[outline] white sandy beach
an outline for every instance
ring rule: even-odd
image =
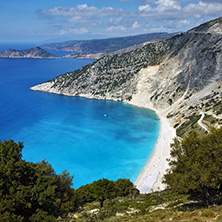
[[[139,189],[141,193],[148,193],[153,191],[162,190],[166,187],[165,186],[162,182],[163,176],[165,174],[167,167],[168,169],[168,164],[167,160],[170,156],[170,145],[173,141],[173,139],[176,135],[175,130],[170,124],[167,119],[159,114],[160,122],[160,128],[158,140],[152,153],[148,161],[139,175],[135,183],[135,186]]]
[[[149,109],[155,111],[158,116],[160,120],[160,125],[159,136],[156,144],[152,153],[143,169],[137,178],[135,185],[140,191],[142,193],[148,193],[153,191],[162,190],[166,187],[162,182],[163,176],[168,168],[168,164],[167,160],[170,156],[170,145],[173,141],[176,136],[176,132],[175,130],[166,117],[167,113],[173,110],[177,105],[176,101],[173,106],[162,110],[158,110],[154,108],[153,104],[150,99],[150,96],[148,92],[149,87],[149,81],[146,79],[154,78],[160,66],[149,66],[149,67],[142,69],[138,78],[137,93],[133,95],[132,99],[129,104]],[[178,100],[178,103],[180,103],[180,100]]]
[[[135,185],[140,191],[142,193],[149,193],[153,191],[164,190],[165,186],[162,182],[163,176],[168,168],[168,164],[167,160],[170,156],[170,145],[173,141],[176,136],[176,132],[175,130],[166,117],[166,112],[161,112],[155,109],[152,105],[146,98],[147,98],[146,94],[137,94],[129,104],[150,109],[155,111],[158,116],[160,120],[160,127],[158,139],[154,149],[146,164],[143,169],[140,173],[136,180]]]

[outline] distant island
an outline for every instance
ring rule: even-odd
[[[148,33],[150,34],[145,34],[133,36],[121,37],[111,38],[105,39],[83,40],[84,41],[78,40],[73,40],[64,42],[56,43],[51,43],[43,45],[40,47],[38,46],[33,48],[22,50],[10,49],[0,52],[0,58],[71,58],[94,59],[98,59],[104,56],[111,54],[120,54],[129,52],[134,50],[139,49],[152,42],[158,41],[159,40],[163,40],[171,37],[176,34],[162,33]],[[54,49],[53,50],[70,52],[70,54],[62,57],[55,55],[42,48]]]
[[[104,56],[111,54],[118,54],[125,53],[141,48],[150,43],[160,40],[166,39],[171,37],[176,34],[162,33],[148,33],[150,34],[145,34],[133,36],[121,37],[111,38],[105,39],[83,40],[73,40],[64,42],[54,43],[45,44],[40,47],[38,46],[33,48],[22,50],[10,49],[0,52],[0,58],[70,58],[93,59],[98,59]],[[53,54],[42,48],[54,49],[52,50],[71,52],[68,55],[60,57]]]
[[[23,50],[9,49],[2,52],[0,52],[0,57],[3,58],[58,58],[58,56],[54,55],[47,51],[39,47],[36,47],[32,48]]]
[[[41,46],[44,48],[52,49],[60,51],[69,51],[72,53],[64,57],[66,58],[79,58],[94,59],[98,59],[109,54],[116,54],[125,53],[136,49],[141,48],[152,41],[163,40],[172,37],[176,33],[168,33],[162,32],[164,33],[151,33],[133,36],[121,37],[103,39],[83,40],[74,40],[62,42],[45,44]]]

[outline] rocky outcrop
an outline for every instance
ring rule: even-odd
[[[222,91],[222,18],[218,18],[207,23],[203,24],[184,33],[181,33],[169,39],[155,42],[147,45],[142,48],[127,53],[106,56],[78,70],[61,75],[50,81],[41,84],[31,88],[33,90],[38,90],[73,96],[82,96],[90,98],[118,100],[124,101],[140,105],[147,104],[163,113],[169,118],[171,122],[178,130],[185,125],[189,125],[187,121],[195,119],[195,123],[192,122],[191,128],[197,122],[195,116],[206,107],[215,114],[214,105],[220,106]]]
[[[2,52],[0,52],[0,57],[5,58],[56,58],[58,57],[54,55],[43,49],[39,47],[35,47],[33,48],[22,50],[9,49]]]

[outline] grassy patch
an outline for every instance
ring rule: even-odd
[[[186,117],[187,120],[179,127],[177,128],[176,132],[178,136],[183,137],[187,136],[191,131],[195,131],[201,134],[205,133],[203,132],[205,131],[201,129],[197,123],[201,116],[201,115],[194,113],[193,115]]]

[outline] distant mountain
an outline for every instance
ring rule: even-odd
[[[148,34],[145,34],[133,36],[113,38],[103,39],[88,40],[80,41],[76,40],[63,42],[59,43],[54,43],[42,45],[42,47],[43,47],[56,50],[74,52],[65,57],[78,58],[93,58],[97,59],[101,57],[112,53],[116,53],[116,51],[126,49],[126,52],[128,52],[130,48],[130,47],[134,47],[131,50],[138,48],[140,48],[144,46],[143,44],[151,41],[165,39],[172,37],[175,34],[161,33],[152,33]]]
[[[39,47],[35,47],[33,48],[22,50],[9,49],[2,52],[0,52],[0,57],[5,58],[56,58],[58,57],[54,55],[43,49]]]

